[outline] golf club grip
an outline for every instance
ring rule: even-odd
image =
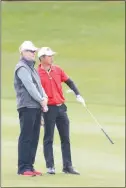
[[[102,127],[101,129],[106,136],[113,145],[114,143],[108,135],[104,130]]]

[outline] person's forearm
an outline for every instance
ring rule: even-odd
[[[72,91],[73,90],[76,95],[80,95],[79,91],[74,82],[69,78],[66,82],[65,80],[65,82],[69,87]]]
[[[24,86],[28,92],[34,100],[40,103],[43,99],[43,98],[40,94],[36,88],[36,87],[33,82],[31,76],[27,70],[23,67],[21,67],[17,72],[17,74],[20,79],[24,85]]]
[[[45,92],[44,88],[42,86],[43,97],[44,97],[48,98],[47,94]]]
[[[39,93],[34,84],[33,84],[29,82],[25,82],[24,85],[27,90],[34,100],[40,103],[43,99],[43,97],[41,97],[40,93]]]

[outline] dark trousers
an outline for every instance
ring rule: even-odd
[[[70,145],[69,132],[69,120],[66,112],[67,110],[67,108],[65,104],[61,105],[63,106],[48,106],[49,109],[48,112],[44,113],[44,137],[43,141],[44,149],[44,155],[46,162],[46,166],[47,168],[52,167],[54,167],[53,147],[53,142],[55,123],[56,125],[60,136],[61,144],[62,156],[63,162],[63,166],[64,168],[70,166],[72,166],[71,157]]]
[[[41,109],[33,108],[27,108],[25,107],[18,110],[19,114],[20,126],[20,134],[18,142],[18,173],[22,173],[27,170],[33,170],[33,166],[35,159],[38,143],[40,131],[40,125],[42,112]]]

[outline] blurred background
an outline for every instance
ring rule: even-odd
[[[48,187],[57,186],[108,187],[123,187],[125,183],[124,179],[125,173],[125,107],[125,43],[125,6],[124,2],[114,1],[107,2],[103,1],[99,1],[93,2],[89,1],[77,2],[53,2],[2,2],[2,22],[1,27],[2,39],[1,78],[2,124],[2,186],[35,186],[39,187],[48,186]],[[64,93],[65,97],[71,124],[71,139],[73,164],[81,173],[80,177],[65,175],[61,173],[62,166],[62,162],[59,137],[56,129],[55,131],[54,154],[57,174],[53,177],[46,175],[46,171],[42,148],[43,128],[41,130],[40,140],[36,160],[36,168],[44,172],[43,177],[25,178],[17,176],[17,143],[19,132],[18,114],[16,110],[16,102],[15,93],[13,85],[14,69],[19,59],[19,53],[18,49],[20,45],[24,40],[31,40],[37,47],[48,46],[58,53],[55,57],[55,63],[61,66],[64,70],[75,82],[79,89],[81,94],[85,99],[88,107],[115,142],[112,146],[83,107],[76,102],[75,96],[71,93],[67,94],[66,90],[70,88],[63,84]],[[38,60],[36,57],[36,68],[38,65]]]

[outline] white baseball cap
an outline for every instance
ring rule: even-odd
[[[43,47],[39,49],[38,54],[38,58],[39,58],[44,55],[48,56],[52,56],[57,52],[52,51],[52,49],[48,47]]]
[[[34,46],[34,44],[30,41],[24,41],[19,48],[19,52],[21,53],[21,52],[26,50],[37,51],[38,49],[38,48]]]

